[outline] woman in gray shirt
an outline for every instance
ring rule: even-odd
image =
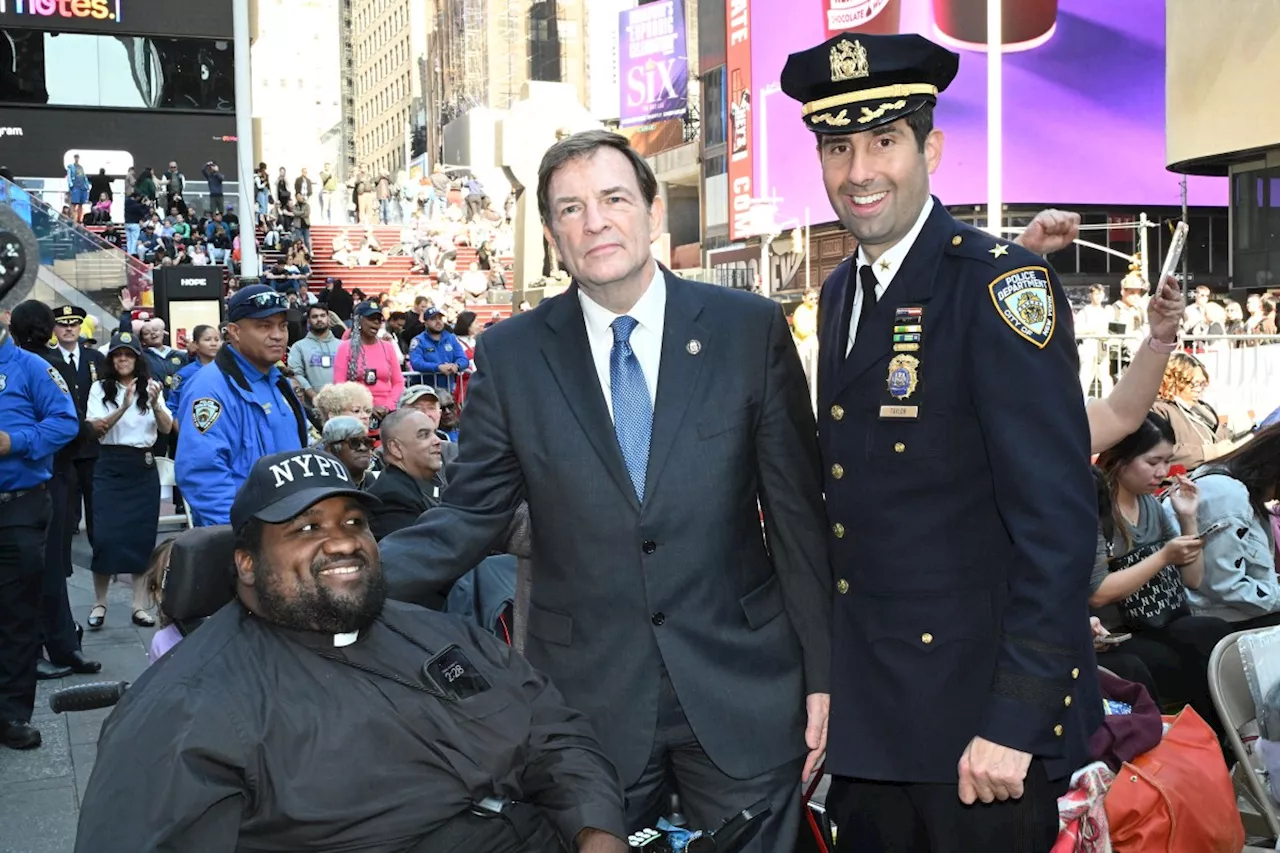
[[[1180,476],[1170,490],[1169,511],[1153,496],[1167,478],[1175,443],[1167,420],[1154,414],[1148,416],[1138,430],[1099,457],[1098,465],[1106,486],[1101,495],[1099,551],[1091,581],[1090,605],[1108,629],[1130,632],[1133,636],[1117,648],[1145,664],[1163,701],[1187,701],[1212,725],[1218,725],[1207,687],[1207,662],[1213,648],[1232,628],[1221,619],[1192,615],[1186,605],[1184,587],[1194,589],[1200,585],[1204,572],[1203,549],[1197,526],[1198,489],[1189,479]],[[1109,666],[1105,654],[1099,665]]]

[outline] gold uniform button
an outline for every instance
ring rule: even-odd
[[[1078,668],[1074,668],[1071,672],[1071,676],[1073,680],[1078,679],[1080,670]]]
[[[1068,696],[1064,697],[1064,707],[1071,707],[1073,699],[1069,694]]]
[[[845,534],[845,526],[840,523],[835,523],[831,528],[834,535],[839,539],[843,538]]]
[[[832,478],[841,479],[844,475],[844,468],[839,464],[833,464],[831,470]]]
[[[961,245],[963,238],[959,235],[957,235],[952,238],[952,245],[957,246]]]
[[[1056,737],[1062,737],[1064,730],[1062,725],[1055,725],[1053,732]]]
[[[831,415],[835,421],[839,421],[843,419],[845,412],[842,406],[838,405],[833,405],[830,410]]]
[[[844,579],[839,579],[837,585],[837,590],[839,594],[847,594],[849,587],[849,583]]]
[[[895,443],[893,448],[896,453],[903,453],[906,448],[905,444],[902,442]]]
[[[927,645],[932,643],[934,638],[931,633],[926,632],[921,635],[921,642]]]

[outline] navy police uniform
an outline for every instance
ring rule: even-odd
[[[1089,435],[1078,378],[1071,309],[1056,274],[1040,257],[956,221],[935,198],[921,209],[916,230],[872,264],[860,252],[843,262],[823,284],[819,313],[819,427],[836,594],[827,770],[836,776],[829,803],[840,826],[841,851],[1048,851],[1057,830],[1056,797],[1087,758],[1087,740],[1100,722],[1101,705],[1086,606],[1096,534],[1096,503],[1089,468]],[[783,91],[802,102],[805,122],[816,134],[851,134],[889,124],[933,103],[957,72],[958,57],[919,36],[868,36],[843,35],[789,59],[782,76]],[[1032,755],[1024,796],[1017,800],[963,807],[957,789],[959,759],[974,736]],[[856,294],[861,294],[854,343],[849,344]],[[865,192],[881,189],[872,177]]]
[[[100,454],[100,444],[96,439],[77,442],[73,460],[73,467],[76,492],[70,499],[75,513],[71,531],[77,530],[81,517],[81,506],[82,502],[89,543],[94,541],[93,512],[93,479],[95,463]],[[103,369],[105,357],[100,351],[85,346],[81,342],[74,354],[75,383],[70,383],[76,403],[78,413],[83,420],[87,407],[88,395],[93,383],[97,381]],[[68,305],[55,309],[55,322],[61,325],[81,325],[87,316],[87,312],[82,308]],[[51,350],[52,355],[66,362],[68,358],[68,351],[56,347]]]
[[[0,734],[6,743],[18,743],[10,734],[28,722],[34,707],[37,663],[40,645],[39,617],[45,560],[45,537],[51,514],[51,502],[46,486],[52,475],[54,455],[78,435],[79,422],[69,388],[57,370],[45,360],[16,346],[5,327],[0,326],[0,430],[6,437],[7,450],[0,453]],[[39,745],[38,733],[22,742],[24,746]]]

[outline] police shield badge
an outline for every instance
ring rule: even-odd
[[[890,362],[887,383],[889,393],[894,399],[903,400],[909,398],[917,387],[919,379],[918,373],[919,361],[915,356],[901,354],[893,357]]]
[[[194,402],[192,408],[192,421],[197,430],[202,434],[206,433],[216,422],[220,416],[222,409],[221,403],[212,398],[201,398]]]
[[[993,304],[1004,322],[1019,335],[1042,350],[1051,339],[1055,326],[1055,312],[1052,292],[1047,267],[1031,266],[1020,268],[1003,274],[988,285]]]
[[[62,392],[69,395],[70,391],[68,386],[62,376],[55,367],[51,366],[47,368],[47,372]]]

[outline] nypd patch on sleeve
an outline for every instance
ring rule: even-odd
[[[70,390],[65,380],[55,367],[51,366],[47,368],[49,375],[60,390],[65,394],[70,395]]]
[[[202,398],[195,401],[192,408],[192,418],[194,426],[202,434],[206,433],[216,423],[222,412],[222,406],[220,402],[212,398]]]
[[[1003,274],[989,284],[989,290],[993,304],[1003,321],[1016,333],[1042,350],[1051,341],[1056,321],[1052,291],[1047,267],[1027,266]]]

